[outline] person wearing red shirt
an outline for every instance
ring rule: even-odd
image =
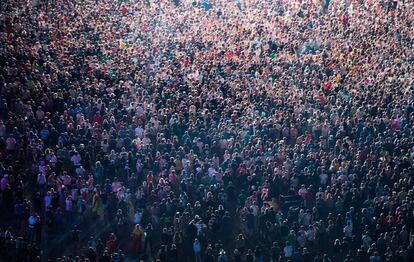
[[[117,247],[117,239],[114,233],[111,233],[109,240],[106,243],[106,248],[110,253],[115,251]]]
[[[348,24],[348,19],[346,15],[344,14],[341,19],[341,21],[343,26],[347,26]]]
[[[93,117],[93,123],[95,123],[102,124],[103,120],[103,119],[99,112],[96,112],[94,116]]]

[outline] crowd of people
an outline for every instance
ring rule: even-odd
[[[225,262],[229,261],[356,262],[411,261],[414,254],[414,2],[406,0],[162,0],[1,0],[0,31],[0,261],[57,261],[96,262],[141,261]]]

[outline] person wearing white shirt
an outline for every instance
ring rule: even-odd
[[[307,192],[307,190],[305,186],[306,185],[302,185],[298,192],[298,196],[299,195],[304,198]]]
[[[112,191],[113,193],[117,193],[119,189],[120,189],[122,185],[120,181],[117,180],[117,178],[114,178],[114,180],[111,186],[112,187]]]
[[[169,125],[171,126],[176,123],[176,119],[174,114],[170,119],[169,121]]]
[[[64,172],[64,173],[60,178],[60,179],[65,186],[69,185],[71,181],[71,177],[66,173],[68,172]]]
[[[353,229],[352,223],[349,221],[348,221],[346,226],[343,229],[343,230],[345,237],[350,238],[352,237]]]
[[[44,174],[45,173],[39,173],[37,177],[37,181],[38,185],[42,187],[43,186],[46,184],[46,178]]]
[[[284,257],[289,258],[291,258],[293,254],[293,246],[289,244],[288,240],[286,243],[286,245],[283,249]]]
[[[79,166],[81,162],[81,157],[79,153],[78,152],[74,152],[76,153],[71,157],[71,161],[74,166]]]
[[[324,172],[323,172],[319,175],[320,183],[323,187],[324,186],[327,184],[328,180],[328,175]]]
[[[209,177],[211,177],[216,174],[217,174],[217,172],[214,167],[209,167],[208,169],[208,173]]]
[[[135,128],[135,135],[137,138],[141,138],[143,137],[144,129],[140,126],[139,126]]]
[[[151,142],[150,137],[149,139],[146,135],[142,140],[143,146],[148,147]]]
[[[370,247],[372,240],[372,239],[368,234],[368,232],[365,232],[362,237],[363,246],[365,251],[367,251]]]
[[[252,205],[250,207],[251,211],[252,209],[252,214],[256,217],[257,217],[259,209],[259,207],[255,201],[254,201]]]
[[[310,225],[313,219],[313,218],[312,214],[310,210],[306,210],[308,211],[303,215],[303,225],[308,226]]]
[[[306,236],[308,241],[312,243],[314,240],[315,242],[316,236],[316,232],[315,228],[312,225],[308,227],[310,228],[306,231]]]
[[[319,198],[324,200],[326,199],[326,195],[322,188],[319,188],[318,192],[316,194],[316,198]]]
[[[306,234],[303,227],[298,231],[297,236],[297,238],[296,239],[298,243],[301,248],[304,248],[306,244],[306,238],[305,236]]]

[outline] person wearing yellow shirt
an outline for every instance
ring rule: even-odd
[[[141,252],[144,235],[144,232],[142,228],[139,224],[136,224],[133,230],[131,235],[132,241],[132,251],[137,254]]]

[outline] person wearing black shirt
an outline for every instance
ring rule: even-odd
[[[247,252],[245,259],[246,262],[254,262],[254,255],[251,249],[250,248]]]
[[[170,249],[168,253],[168,261],[171,262],[177,262],[179,261],[178,252],[177,248],[175,244],[172,244]]]
[[[273,242],[271,249],[271,261],[274,262],[278,261],[280,256],[280,248],[278,246],[277,242]]]
[[[86,256],[89,260],[91,262],[96,262],[97,258],[97,255],[94,249],[92,248],[94,247],[89,247],[88,251],[87,252]]]

